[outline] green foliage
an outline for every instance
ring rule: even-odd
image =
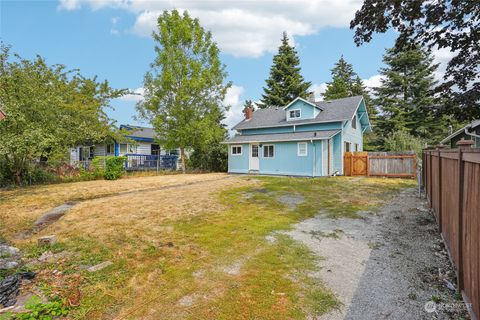
[[[58,299],[50,302],[44,303],[37,297],[32,297],[32,299],[26,303],[25,309],[29,311],[17,314],[13,316],[13,319],[18,320],[51,320],[55,319],[59,317],[63,317],[68,315],[69,311],[62,301]]]
[[[399,130],[401,131],[396,131],[390,134],[385,138],[384,145],[384,149],[387,151],[414,151],[418,155],[420,155],[425,144],[418,138],[413,136],[407,132]]]
[[[44,59],[38,56],[32,60],[24,59],[17,55],[10,55],[9,48],[2,45],[0,49],[0,100],[7,117],[0,122],[0,156],[3,175],[19,184],[28,176],[29,164],[39,159],[46,160],[52,157],[56,158],[67,153],[69,146],[78,144],[87,140],[99,140],[113,134],[114,129],[104,110],[108,106],[110,99],[118,97],[125,91],[111,89],[108,82],[98,83],[96,78],[88,79],[84,77],[76,70],[68,70],[62,65],[48,66]]]
[[[356,12],[355,17],[351,22],[350,27],[355,30],[355,42],[359,45],[370,41],[374,33],[384,33],[392,29],[400,33],[395,45],[396,51],[402,51],[407,47],[413,44],[418,44],[428,49],[450,49],[451,57],[448,62],[443,82],[438,88],[443,97],[442,109],[446,114],[454,115],[457,121],[469,121],[480,118],[480,79],[479,75],[480,67],[480,56],[478,32],[480,28],[480,13],[478,1],[466,1],[446,0],[440,1],[418,0],[365,0],[361,9]]]
[[[325,93],[323,95],[325,100],[330,100],[361,95],[364,96],[367,107],[369,107],[369,99],[368,92],[361,79],[353,69],[353,66],[349,63],[341,56],[339,60],[331,70],[332,82],[328,83]],[[373,114],[372,110],[368,110],[369,114]]]
[[[209,146],[203,150],[197,149],[193,152],[189,159],[189,163],[192,168],[208,171],[215,172],[226,172],[228,168],[228,159],[227,146],[218,143]]]
[[[404,131],[429,143],[433,143],[448,134],[448,125],[453,124],[450,118],[442,115],[439,111],[439,105],[443,102],[433,93],[437,83],[434,78],[434,74],[439,64],[434,64],[432,56],[417,46],[407,50],[399,51],[392,49],[387,50],[383,60],[386,66],[380,70],[380,74],[384,76],[379,87],[374,89],[376,94],[375,104],[379,106],[382,115],[378,117],[376,130],[382,141],[392,133],[396,131]]]
[[[153,34],[156,56],[150,71],[146,73],[144,80],[145,95],[142,101],[137,104],[137,109],[141,116],[152,123],[159,138],[158,142],[164,149],[171,149],[180,148],[183,170],[185,170],[185,149],[191,148],[197,149],[223,138],[226,129],[220,124],[224,117],[224,112],[227,108],[222,105],[227,90],[232,84],[223,84],[226,77],[225,67],[221,62],[219,56],[219,50],[210,33],[204,30],[201,26],[198,19],[194,19],[185,11],[182,16],[177,10],[163,12],[157,19],[157,29]]]
[[[311,82],[306,82],[300,72],[300,60],[294,47],[290,46],[286,32],[283,33],[282,42],[277,53],[273,58],[273,64],[270,70],[270,75],[266,82],[266,86],[262,95],[261,103],[259,105],[260,108],[265,108],[273,106],[284,106],[297,97],[301,97],[306,98],[308,89],[311,85]]]
[[[121,177],[125,171],[124,168],[125,161],[127,160],[126,157],[107,157],[105,165],[105,170],[104,175],[105,179],[110,180],[115,180]]]

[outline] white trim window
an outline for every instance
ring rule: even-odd
[[[308,151],[307,142],[298,142],[297,145],[297,156],[302,157],[304,157],[308,155]]]
[[[275,149],[273,144],[268,144],[270,145],[263,145],[263,157],[266,158],[274,158]]]
[[[352,128],[355,129],[357,128],[357,117],[355,114],[352,120]]]
[[[289,118],[292,119],[300,118],[301,116],[301,110],[299,109],[292,109],[294,110],[289,110]]]
[[[242,145],[232,145],[231,148],[231,155],[234,156],[241,156],[242,154]]]

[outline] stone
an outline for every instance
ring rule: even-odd
[[[38,245],[41,246],[47,246],[55,244],[57,239],[55,235],[47,235],[49,236],[45,236],[38,238]]]
[[[40,262],[45,262],[49,263],[56,262],[56,261],[70,257],[72,254],[72,253],[67,251],[63,251],[58,253],[53,253],[50,251],[45,251],[37,260]]]
[[[0,269],[7,270],[16,268],[19,264],[18,262],[14,261],[9,261],[2,259],[0,259]]]
[[[2,257],[6,257],[15,256],[20,254],[20,252],[18,248],[6,245],[0,245],[0,258]]]
[[[92,272],[100,271],[101,270],[113,264],[114,263],[110,261],[107,261],[103,262],[94,266],[89,267],[87,270],[87,271]]]

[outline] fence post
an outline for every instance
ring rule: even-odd
[[[432,155],[432,151],[430,151],[429,154],[429,181],[429,187],[428,198],[430,206],[430,208],[433,208],[432,193],[432,178],[433,180],[432,173],[432,160],[433,156]]]
[[[463,270],[463,238],[464,234],[463,227],[463,205],[464,183],[464,162],[462,158],[463,151],[470,149],[474,143],[472,140],[465,140],[463,139],[457,142],[458,150],[458,181],[459,185],[458,192],[458,230],[458,255],[457,286],[460,293],[464,287]]]
[[[438,210],[437,215],[438,213],[438,218],[439,232],[442,233],[442,216],[443,212],[442,207],[442,166],[441,153],[441,149],[445,148],[445,146],[441,144],[437,146],[438,158],[438,206]]]

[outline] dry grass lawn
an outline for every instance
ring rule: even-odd
[[[81,319],[300,319],[325,313],[338,304],[335,298],[322,284],[321,279],[311,278],[316,259],[307,249],[281,233],[300,220],[322,212],[338,217],[355,218],[358,210],[374,211],[398,189],[415,185],[412,180],[342,178],[314,179],[230,176],[223,174],[205,174],[146,177],[108,181],[85,182],[0,191],[0,231],[7,240],[20,247],[31,260],[48,250],[66,253],[61,259],[43,264],[33,264],[26,267],[40,272],[36,284],[49,297],[59,296],[71,301],[75,296],[80,303],[71,303],[69,318]],[[33,221],[46,211],[67,201],[79,201],[65,216],[39,233],[27,239],[18,238],[18,233],[29,229]],[[36,243],[37,236],[56,234],[60,242],[50,248],[37,248]],[[95,273],[87,272],[84,268],[107,260],[114,262],[111,266]],[[284,195],[299,196],[304,201],[293,207],[279,200]]]

